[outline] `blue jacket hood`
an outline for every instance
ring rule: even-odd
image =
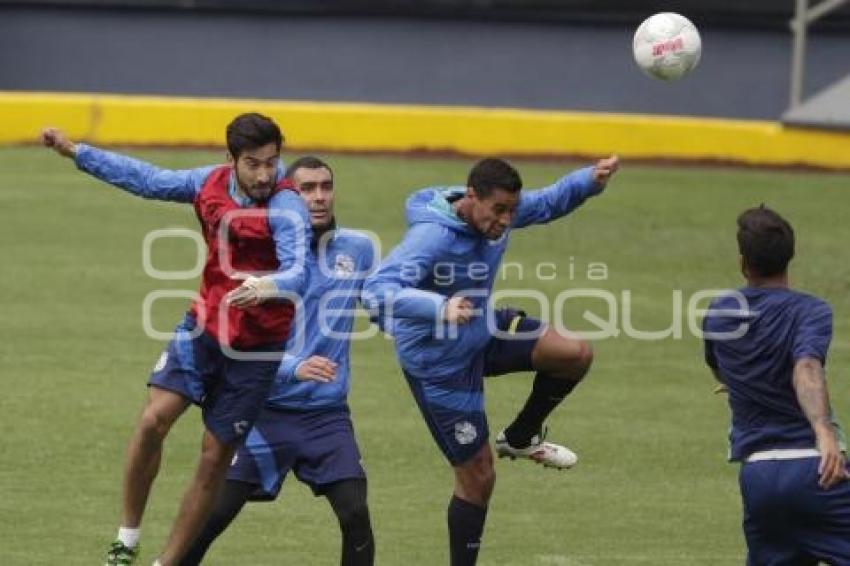
[[[454,231],[474,236],[481,236],[478,232],[463,220],[459,218],[449,200],[462,197],[467,190],[463,187],[431,187],[420,190],[412,194],[406,202],[406,219],[409,226],[421,223],[435,223],[446,227]]]

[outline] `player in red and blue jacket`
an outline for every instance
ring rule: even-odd
[[[167,544],[158,561],[163,565],[176,565],[206,520],[233,454],[259,415],[278,369],[294,311],[294,303],[304,290],[311,232],[309,219],[302,199],[284,178],[279,156],[283,140],[279,127],[267,117],[252,113],[238,116],[227,127],[228,164],[181,171],[164,170],[136,159],[69,141],[58,129],[46,129],[42,141],[64,156],[73,158],[79,169],[140,197],[193,204],[208,250],[200,291],[153,370],[149,382],[149,397],[130,444],[124,484],[124,511],[118,537],[108,552],[107,564],[131,564],[137,555],[140,523],[152,482],[157,474],[163,441],[173,424],[191,402],[200,405],[206,429],[198,469],[184,499]]]

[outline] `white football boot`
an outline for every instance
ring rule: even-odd
[[[495,444],[496,451],[499,458],[509,457],[512,461],[517,458],[526,458],[548,467],[559,469],[568,469],[575,465],[578,459],[576,454],[564,446],[544,441],[546,433],[536,435],[532,437],[530,445],[524,448],[515,448],[508,444],[503,430],[496,435]]]

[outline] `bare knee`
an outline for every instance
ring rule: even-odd
[[[577,383],[583,380],[589,371],[593,361],[593,353],[592,346],[584,340],[577,339],[571,341],[558,358],[560,363],[556,362],[555,367],[548,371],[543,370],[548,376],[556,378],[565,379]]]
[[[174,421],[170,418],[168,414],[162,411],[156,405],[148,405],[143,411],[138,424],[138,429],[144,438],[148,440],[162,441],[167,435]]]
[[[222,480],[231,461],[236,448],[234,444],[224,444],[210,433],[206,431],[204,437],[196,476],[200,482],[209,487],[214,487]]]
[[[585,378],[589,371],[593,361],[593,351],[591,346],[586,342],[581,341],[572,344],[569,352],[565,352],[559,361],[551,364],[545,369],[541,370],[545,375],[554,378],[567,380],[575,383],[579,383]]]
[[[581,370],[581,378],[583,378],[592,365],[594,357],[592,346],[587,342],[583,340],[578,340],[578,351],[575,360],[575,365],[577,369]]]
[[[495,485],[496,477],[495,470],[492,463],[488,466],[483,468],[479,471],[478,482],[481,488],[481,492],[482,498],[485,503],[489,502],[491,496]]]
[[[487,445],[485,450],[480,452],[469,461],[455,468],[456,474],[456,495],[469,502],[482,507],[487,506],[495,485],[496,476],[491,453]]]
[[[188,406],[189,402],[177,394],[172,392],[151,387],[148,402],[144,408],[137,427],[139,431],[146,439],[162,441],[168,433],[171,427]]]
[[[582,380],[589,370],[593,361],[593,349],[589,343],[575,335],[568,335],[562,334],[550,328],[545,333],[538,341],[532,353],[532,364],[535,370],[553,378],[569,380],[576,383]]]

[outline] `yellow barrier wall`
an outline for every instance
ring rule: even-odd
[[[71,137],[97,144],[154,145],[223,145],[225,125],[239,112],[256,111],[272,116],[283,127],[289,148],[352,151],[449,151],[470,154],[551,155],[602,155],[615,152],[625,158],[735,161],[755,165],[798,165],[850,169],[850,133],[788,128],[774,122],[637,115],[480,108],[254,100],[180,98],[113,95],[0,92],[0,144],[33,143],[43,125],[61,126]]]

